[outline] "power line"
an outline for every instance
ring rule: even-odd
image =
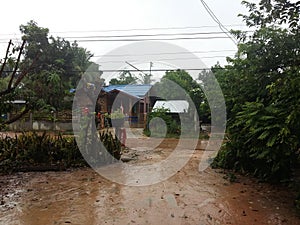
[[[230,32],[220,21],[216,16],[213,11],[212,11],[204,0],[200,0],[205,9],[209,14],[213,20],[217,23],[222,31],[232,40],[235,45],[237,45],[237,41],[231,36],[227,33],[231,33]]]
[[[134,39],[89,39],[77,40],[77,42],[118,42],[118,41],[122,42],[126,42],[143,41],[156,41],[173,40],[197,40],[203,39],[201,40],[218,39],[225,39],[230,38],[232,37],[224,36],[210,36],[208,37],[187,37],[169,38],[152,38]]]
[[[96,33],[115,32],[136,31],[142,31],[161,30],[179,30],[190,29],[194,29],[211,28],[218,27],[220,26],[212,25],[205,25],[201,26],[191,26],[173,27],[160,27],[144,28],[140,28],[122,29],[109,29],[97,30],[75,31],[64,31],[48,32],[53,34],[66,33]],[[225,26],[232,27],[242,26],[246,27],[245,24],[228,24]],[[12,33],[8,34],[0,34],[2,36],[7,35],[5,36],[12,35],[16,36],[16,33]]]
[[[167,33],[149,34],[141,34],[123,35],[102,35],[84,36],[69,36],[63,37],[61,38],[70,39],[75,39],[92,38],[90,39],[99,38],[125,38],[144,37],[151,37],[168,36],[185,36],[204,35],[223,34],[224,32],[219,32],[216,31],[212,32],[200,32],[176,33]],[[0,41],[7,40],[2,38]],[[246,32],[254,32],[249,30],[250,31],[243,31]],[[82,41],[82,40],[76,40],[78,41]],[[224,34],[229,34],[229,32],[227,33]],[[181,37],[183,38],[185,37]],[[1,41],[0,43],[2,43]]]
[[[99,30],[81,31],[69,31],[53,32],[56,33],[83,33],[102,32],[115,32],[134,31],[139,31],[164,30],[178,30],[191,29],[195,29],[210,28],[219,27],[215,25],[204,25],[202,26],[192,26],[174,27],[160,27],[144,28],[140,28],[122,29],[117,29]],[[229,24],[225,26],[229,26],[227,27],[245,26],[246,28],[245,24]]]
[[[205,59],[216,58],[220,58],[229,57],[229,55],[223,55],[221,56],[206,56],[198,58],[190,58],[192,57],[184,58],[164,58],[152,59],[153,62],[165,61],[182,60],[198,60]],[[125,63],[129,64],[126,61],[127,59],[123,60],[118,60],[97,62],[97,64],[102,65],[102,64],[113,63]],[[7,72],[13,72],[11,71],[4,71]],[[133,61],[135,61],[134,59]],[[77,72],[79,72],[78,70]]]
[[[165,68],[161,69],[151,69],[152,72],[160,72],[171,71],[181,69],[179,70],[192,71],[198,71],[211,70],[212,68],[172,68],[174,69],[168,68]],[[86,71],[89,72],[122,72],[125,70],[131,72],[137,72],[137,70],[119,69],[102,69],[104,70],[94,71]],[[83,71],[77,70],[74,70],[70,71],[64,71],[67,73],[81,72]],[[215,70],[228,70],[228,68],[224,68],[221,67],[217,68],[213,68]],[[149,69],[141,69],[139,71],[144,72],[148,72],[151,70]],[[2,71],[8,73],[14,71],[8,70]],[[16,71],[19,73],[22,71]]]
[[[167,33],[149,34],[140,34],[122,35],[102,35],[84,36],[64,36],[64,38],[76,39],[87,38],[117,38],[136,37],[147,37],[166,36],[182,36],[199,35],[203,35],[218,34],[222,34],[225,32],[214,31],[212,32],[197,32],[179,33]],[[243,31],[246,32],[253,32],[251,31]],[[230,33],[229,31],[228,33]]]
[[[158,41],[177,40],[200,40],[219,39],[227,39],[232,37],[224,36],[209,36],[205,37],[186,37],[168,38],[150,38],[134,39],[136,38],[128,39],[91,39],[75,40],[80,43],[81,42],[128,42],[152,41]],[[8,43],[2,41],[1,43]]]
[[[187,54],[196,53],[194,54],[210,53],[227,52],[236,52],[236,50],[230,50],[224,49],[226,50],[219,50],[201,51],[197,51],[179,52],[169,52],[159,53],[141,54],[134,54],[136,55],[130,54],[117,54],[113,55],[109,54],[95,55],[91,57],[104,57],[102,56],[109,57],[123,57],[128,56],[135,57],[140,56],[157,55],[174,55]]]
[[[138,68],[130,63],[126,61],[124,62],[127,63],[127,64],[135,69],[137,69],[135,70],[141,72],[145,75],[148,75],[146,74]],[[149,70],[150,72],[151,74],[151,70]]]
[[[211,70],[211,68],[176,68],[172,69],[168,68],[163,68],[165,69],[151,69],[151,72],[160,72],[173,71],[178,69],[188,71],[204,71]],[[110,70],[104,70],[106,69],[100,71],[105,72],[122,72],[125,70],[123,69],[124,70],[119,69],[113,70],[114,69]],[[141,72],[150,72],[150,69],[140,69]],[[126,69],[126,71],[131,72],[138,72],[135,70],[130,70]],[[227,68],[213,68],[219,70],[223,70]]]
[[[228,57],[228,55],[224,55],[222,56],[209,56],[197,58],[190,58],[192,57],[186,58],[164,58],[156,59],[152,59],[152,61],[165,61],[182,60],[194,60],[214,58],[219,58]],[[115,61],[108,61],[98,62],[101,66],[101,64],[112,63],[123,63],[126,61],[117,60]]]

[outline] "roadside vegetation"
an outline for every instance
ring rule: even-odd
[[[291,3],[287,1],[261,1],[259,5],[243,2],[249,8],[249,15],[242,15],[249,28],[255,29],[252,35],[237,31],[233,32],[239,41],[238,50],[235,58],[228,58],[229,64],[223,68],[218,66],[213,69],[225,96],[228,115],[227,131],[228,139],[215,161],[215,165],[240,171],[246,171],[264,180],[279,182],[290,178],[297,167],[299,162],[300,134],[300,95],[300,73],[299,54],[300,50],[299,17],[300,3]]]
[[[243,1],[249,11],[249,15],[241,15],[249,28],[254,32],[250,33],[238,31],[232,31],[239,42],[238,49],[235,57],[227,59],[229,64],[224,67],[216,66],[212,69],[218,80],[225,96],[228,117],[227,126],[227,141],[215,159],[213,166],[237,171],[253,175],[261,180],[276,183],[287,183],[294,186],[294,190],[299,191],[300,133],[300,59],[299,55],[300,49],[299,16],[300,2],[275,0],[271,1],[263,0],[256,4]],[[300,191],[296,201],[296,207],[300,208],[299,200],[300,196]]]
[[[80,152],[74,135],[64,135],[60,133],[48,133],[24,132],[14,136],[5,136],[0,138],[0,173],[8,173],[22,171],[43,171],[52,170],[56,171],[63,170],[70,168],[82,167],[89,166],[83,157],[81,151],[84,151],[83,145]],[[122,153],[122,149],[120,141],[110,132],[106,131],[99,133],[99,139],[110,155],[119,160]],[[102,145],[96,146],[99,154],[101,151]]]

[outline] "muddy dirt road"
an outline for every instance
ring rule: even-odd
[[[227,224],[248,225],[257,224],[261,225],[268,224],[288,224],[295,225],[300,224],[300,220],[297,216],[293,206],[293,200],[284,188],[274,187],[251,179],[238,176],[237,182],[231,183],[223,178],[225,174],[221,171],[208,168],[203,172],[198,172],[198,164],[203,152],[203,141],[194,153],[188,164],[175,175],[165,181],[150,186],[132,187],[118,184],[105,179],[90,168],[59,172],[40,172],[20,173],[0,177],[0,225],[42,225],[65,224],[92,225],[109,224],[133,224],[178,224],[186,225]],[[133,153],[135,159],[127,163],[136,164],[153,163],[166,158],[178,142],[174,139],[167,139],[153,151],[148,151],[144,149],[135,149]],[[139,139],[144,144],[148,139]]]

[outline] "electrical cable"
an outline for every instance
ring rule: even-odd
[[[209,14],[213,20],[217,23],[222,31],[232,40],[235,45],[237,45],[237,41],[231,36],[227,33],[231,33],[230,32],[220,21],[204,0],[200,0],[205,9]]]
[[[127,56],[134,57],[140,56],[157,55],[174,55],[187,54],[196,53],[194,54],[211,53],[228,52],[236,52],[236,50],[230,50],[226,49],[224,50],[219,50],[201,51],[197,51],[179,52],[173,52],[159,53],[141,54],[131,55],[133,54],[117,54],[113,55],[109,54],[95,55],[92,56],[92,58],[101,57],[123,57]]]
[[[211,36],[209,37],[187,37],[169,38],[152,38],[136,39],[132,38],[134,39],[89,39],[77,40],[77,42],[119,42],[127,42],[144,41],[158,41],[175,40],[199,40],[220,39],[225,39],[230,38],[232,37],[224,36]]]
[[[142,31],[161,30],[179,30],[190,29],[194,29],[211,28],[218,27],[220,26],[212,25],[206,25],[202,26],[192,26],[174,27],[160,27],[144,28],[140,28],[122,29],[115,29],[99,30],[75,31],[63,31],[49,32],[53,34],[66,33],[99,33],[114,32],[118,32],[137,31]],[[245,24],[229,24],[225,26],[231,27],[244,26],[246,27]],[[0,36],[15,36],[16,34],[17,33],[12,33],[8,34],[2,33]]]
[[[175,69],[169,68],[164,68],[162,69],[151,69],[152,72],[163,72],[176,70],[178,69],[186,71],[198,71],[211,70],[212,68],[173,68]],[[136,70],[120,69],[102,69],[104,70],[94,71],[88,71],[91,72],[111,72],[122,72],[125,70],[131,72],[137,72]],[[213,68],[215,70],[227,70],[231,68],[227,68],[217,67],[218,68]],[[77,70],[74,70],[70,71],[65,71],[68,73],[81,72],[83,71]],[[140,71],[144,72],[148,72],[151,70],[149,69],[140,69]],[[14,71],[6,70],[2,72],[8,72],[6,73],[13,72]],[[22,71],[18,71],[16,72],[20,72]]]
[[[122,41],[124,40],[119,38],[123,38],[127,41],[133,41],[138,40],[136,41],[145,40],[154,40],[150,38],[145,38],[147,37],[151,37],[170,36],[184,36],[205,35],[218,34],[222,34],[225,32],[195,32],[193,33],[173,33],[169,34],[165,33],[163,34],[144,34],[124,35],[120,35],[100,36],[89,36],[63,37],[61,38],[68,39],[75,39],[74,41],[80,42],[101,41],[105,41],[106,38],[118,38],[120,39],[116,39],[106,40],[109,41]],[[221,36],[204,36],[200,37],[192,37],[194,38],[188,37],[167,38],[162,38],[162,40],[166,40],[187,39],[202,39],[217,38],[221,38],[223,37]],[[224,33],[228,36],[223,38],[232,38],[226,34],[228,34],[231,32],[226,32]],[[140,39],[136,39],[133,37],[146,37]],[[83,38],[89,38],[91,39],[83,40],[77,40]],[[7,39],[0,39],[0,43],[5,43],[2,41]],[[105,38],[103,39],[94,39],[96,38]],[[247,32],[254,32],[252,31],[244,31]],[[133,38],[131,39],[126,39],[128,38]]]
[[[219,58],[228,57],[228,55],[224,56],[206,56],[198,58],[190,58],[192,57],[186,58],[164,58],[152,60],[153,62],[158,61],[165,61],[182,60],[194,60],[213,58]],[[96,62],[101,65],[103,64],[110,63],[120,63],[125,62],[125,60],[121,61],[122,60],[118,60],[114,61],[104,61]]]
[[[90,38],[117,38],[136,37],[147,37],[166,36],[182,36],[199,35],[203,35],[218,34],[222,34],[225,32],[221,31],[223,32],[213,31],[215,32],[201,32],[183,33],[167,33],[149,34],[141,34],[123,35],[105,35],[101,36],[97,35],[89,36],[64,36],[63,38],[69,39],[73,39]],[[243,31],[246,32],[253,32],[251,31]],[[228,33],[230,33],[229,31]]]

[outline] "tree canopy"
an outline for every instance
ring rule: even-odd
[[[114,78],[109,81],[109,84],[112,85],[117,85],[132,84],[136,84],[137,80],[137,79],[130,71],[126,70],[125,70],[120,73],[118,78]]]
[[[27,65],[27,63],[33,61],[38,56],[38,61],[35,67],[31,70],[29,75],[26,80],[25,87],[28,86],[31,91],[30,95],[31,97],[38,93],[39,102],[54,108],[57,110],[64,108],[65,106],[63,101],[61,101],[64,97],[68,96],[68,91],[72,88],[74,88],[84,72],[87,70],[91,63],[90,60],[92,54],[84,48],[79,47],[76,42],[72,43],[72,44],[68,41],[59,37],[55,38],[52,36],[48,37],[50,31],[46,28],[39,27],[36,22],[30,21],[25,25],[21,25],[20,29],[23,35],[22,37],[26,42],[25,50],[24,54],[25,58],[22,64],[21,68]]]
[[[243,2],[249,8],[249,15],[241,15],[249,27],[258,27],[250,37],[238,31],[233,32],[240,41],[237,54],[234,58],[228,58],[228,65],[223,68],[212,68],[221,86],[225,96],[228,113],[228,131],[229,139],[224,149],[220,152],[214,163],[225,167],[250,172],[263,179],[278,181],[289,177],[299,158],[300,136],[300,124],[299,120],[300,112],[300,100],[299,96],[300,84],[300,59],[299,10],[300,2],[292,3],[286,0],[282,1],[261,0],[259,4]]]
[[[116,85],[133,84],[151,84],[152,80],[152,75],[150,74],[140,73],[137,77],[128,70],[125,70],[121,72],[120,73],[118,77],[119,78],[112,78],[109,82],[110,85]]]
[[[8,104],[14,100],[23,100],[27,102],[28,107],[32,110],[36,109],[41,110],[56,110],[71,109],[71,99],[72,95],[69,90],[76,87],[78,82],[86,71],[89,73],[98,73],[100,77],[99,65],[90,61],[92,54],[84,48],[78,46],[77,42],[71,43],[63,38],[50,36],[48,28],[39,27],[35,21],[30,21],[26,24],[19,27],[22,34],[23,46],[17,46],[9,50],[11,56],[8,55],[2,63],[3,67],[0,76],[0,83],[1,91],[8,87],[10,94],[0,98],[2,107],[1,114],[4,114],[10,111],[13,105]],[[14,56],[13,52],[19,52],[18,57]],[[10,85],[15,83],[19,88]]]
[[[179,70],[174,70],[166,71],[165,75],[161,78],[160,82],[155,84],[155,89],[158,94],[164,99],[169,100],[188,100],[190,104],[193,103],[197,111],[200,112],[200,108],[204,101],[204,94],[199,83],[195,80],[192,77],[189,73],[184,70],[177,69]],[[199,116],[203,115],[205,114],[202,114]]]

